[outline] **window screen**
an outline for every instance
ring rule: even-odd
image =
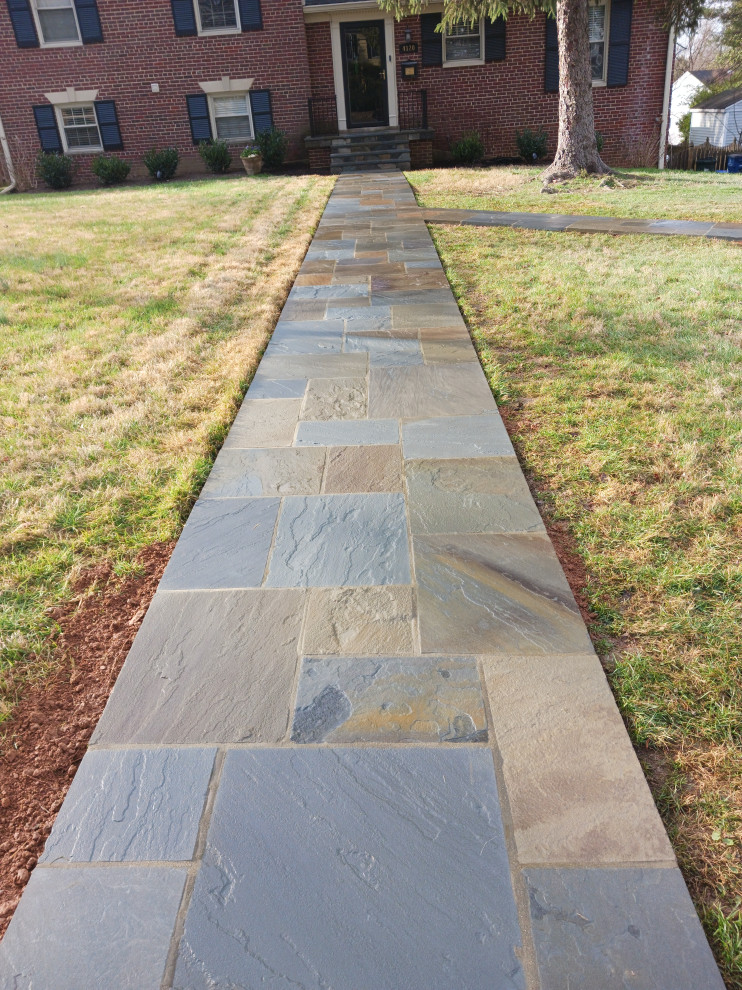
[[[217,138],[221,140],[238,140],[245,141],[253,138],[250,114],[246,95],[229,96],[213,97],[213,104]]]
[[[73,107],[63,108],[61,112],[62,122],[67,149],[99,149],[102,145],[95,111],[93,105],[82,105]]]
[[[80,42],[80,37],[72,0],[36,0],[36,5],[39,22],[44,42],[48,44],[71,42]]]

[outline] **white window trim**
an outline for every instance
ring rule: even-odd
[[[463,67],[480,66],[485,64],[485,55],[484,20],[482,17],[479,22],[480,48],[480,59],[454,60],[446,60],[446,43],[447,33],[444,29],[441,33],[442,55],[442,63],[443,67]]]
[[[62,143],[64,153],[68,155],[81,155],[102,152],[103,148],[99,125],[95,106],[93,102],[86,102],[85,105],[92,107],[100,143],[96,146],[91,146],[83,148],[71,148],[68,146],[62,113],[63,109],[79,107],[83,101],[78,101],[55,105],[55,112],[58,129]]]
[[[30,6],[36,29],[40,47],[43,48],[56,48],[77,47],[83,45],[82,37],[78,20],[76,7],[73,0],[71,6],[78,34],[78,41],[45,42],[40,19],[38,15],[36,0],[30,0]]]
[[[200,10],[198,0],[193,0],[195,12],[198,35],[208,37],[220,35],[233,35],[241,33],[242,28],[241,23],[239,7],[237,0],[233,0],[236,17],[236,26],[232,27],[228,27],[205,29],[202,27]]]
[[[208,93],[207,97],[212,134],[214,140],[224,140],[227,145],[232,146],[244,146],[245,141],[255,141],[255,128],[253,119],[251,102],[248,89],[242,92],[236,92],[232,90],[224,90],[217,92],[212,92]],[[251,134],[251,138],[234,138],[222,139],[218,137],[216,122],[216,117],[214,103],[214,98],[220,96],[244,96],[246,100],[246,104],[250,123]]]
[[[592,79],[592,84],[593,88],[601,88],[607,86],[607,78],[609,55],[610,12],[611,6],[611,0],[590,0],[590,6],[605,6],[604,42],[603,76],[602,79]]]

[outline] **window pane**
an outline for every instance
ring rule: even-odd
[[[246,98],[243,94],[238,96],[218,97],[214,97],[214,110],[216,116],[224,116],[245,115],[247,112]]]
[[[44,43],[75,42],[80,40],[75,17],[73,9],[68,5],[56,7],[42,8],[39,3],[38,14]]]
[[[590,55],[591,61],[592,79],[597,80],[602,80],[604,73],[604,42],[596,42],[590,44]]]
[[[446,41],[446,61],[473,60],[480,59],[481,55],[480,50],[480,38],[478,34],[475,36],[463,36],[453,37],[447,36]]]
[[[67,145],[69,149],[94,148],[99,148],[101,144],[94,108],[90,105],[62,108],[62,121]]]
[[[604,41],[605,35],[605,6],[589,7],[589,38],[590,42],[600,42]]]
[[[232,27],[237,27],[235,0],[199,0],[199,9],[202,29],[207,30]]]
[[[216,117],[216,125],[217,137],[222,140],[248,140],[252,138],[252,134],[249,116]]]

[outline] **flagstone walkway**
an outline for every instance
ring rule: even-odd
[[[52,990],[192,988],[323,988],[327,990],[608,990],[720,990],[723,986],[651,797],[578,610],[522,474],[421,215],[403,176],[375,174],[340,178],[254,381],[187,524],[0,950],[0,986]]]
[[[742,222],[713,222],[664,219],[626,219],[585,215],[568,215],[545,213],[490,211],[484,210],[440,208],[421,208],[423,220],[431,223],[489,227],[507,227],[559,232],[605,233],[614,234],[655,234],[667,236],[697,236],[735,241],[742,241]]]

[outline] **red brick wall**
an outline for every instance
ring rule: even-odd
[[[115,99],[125,150],[119,155],[135,163],[151,146],[175,145],[184,157],[182,172],[202,167],[191,137],[185,95],[201,92],[197,82],[229,78],[254,78],[253,88],[271,90],[275,125],[290,134],[290,157],[307,157],[301,140],[308,131],[307,99],[310,89],[306,39],[301,0],[262,0],[264,30],[209,37],[175,37],[170,0],[156,0],[146,4],[138,0],[98,0],[105,43],[64,48],[18,49],[6,5],[0,1],[0,59],[4,80],[0,90],[0,114],[12,146],[20,142],[34,152],[40,146],[31,107],[46,102],[44,92],[61,91],[70,86],[78,90],[97,89],[99,99]],[[78,155],[78,181],[90,181],[89,155]],[[152,82],[159,83],[160,93],[151,93]]]
[[[311,23],[306,25],[306,33],[311,85],[311,92],[313,96],[334,96],[334,80],[332,59],[330,25],[328,21],[322,23]]]
[[[397,82],[400,90],[406,86],[427,89],[429,126],[435,130],[435,146],[438,151],[448,151],[450,144],[468,130],[477,130],[484,139],[487,156],[516,156],[515,131],[527,127],[535,129],[543,126],[549,135],[549,154],[556,150],[558,94],[544,92],[545,28],[542,15],[533,19],[515,16],[507,21],[506,57],[504,61],[473,67],[420,67],[419,78],[413,82]],[[641,164],[646,156],[656,165],[665,74],[667,35],[657,24],[656,7],[646,2],[634,3],[628,86],[614,88],[594,87],[595,126],[605,137],[603,156],[607,162],[617,164]],[[420,18],[409,18],[396,25],[396,43],[404,42],[405,29],[409,31],[421,50]],[[421,55],[411,56],[421,62]]]

